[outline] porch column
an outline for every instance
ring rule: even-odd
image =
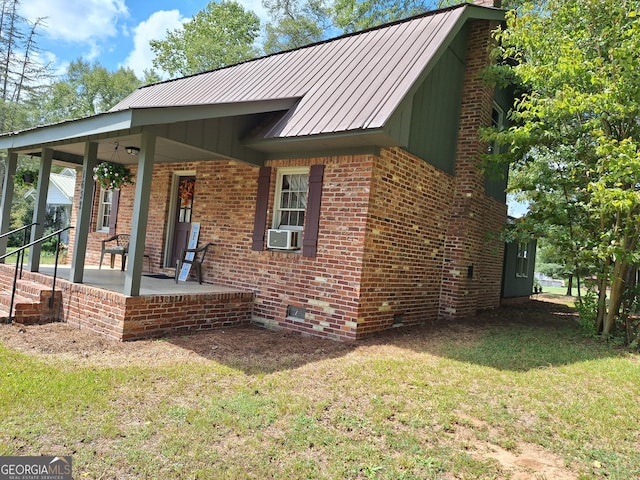
[[[75,239],[70,272],[70,281],[77,283],[82,283],[85,263],[88,235],[89,235],[91,219],[94,191],[93,170],[97,163],[97,156],[98,144],[93,142],[86,142],[85,147],[82,172],[82,183],[79,197],[78,214],[75,230]]]
[[[38,223],[32,228],[30,241],[32,242],[42,237],[44,230],[44,225],[48,192],[53,154],[53,150],[48,148],[43,148],[42,150],[38,180],[36,197],[36,201],[34,206],[33,221]],[[38,272],[40,263],[41,243],[32,246],[29,250],[28,263],[28,270],[32,272]]]
[[[128,262],[123,293],[129,296],[138,296],[140,292],[141,277],[143,269],[146,234],[148,219],[148,215],[155,149],[156,134],[143,130],[141,140],[141,149],[138,159],[138,166],[135,189],[135,195],[132,222],[131,236],[129,248]]]
[[[4,175],[4,179],[0,210],[0,233],[7,233],[10,229],[12,200],[14,191],[14,177],[17,166],[17,160],[18,154],[9,149],[7,156]],[[8,238],[5,237],[0,239],[0,256],[6,253]],[[4,259],[0,262],[4,263]]]

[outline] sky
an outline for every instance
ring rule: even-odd
[[[43,61],[50,63],[55,72],[64,74],[69,63],[81,57],[86,61],[96,61],[112,72],[122,66],[130,68],[141,78],[145,69],[151,69],[153,56],[149,44],[150,39],[163,39],[167,31],[177,28],[197,12],[206,8],[209,0],[20,0],[20,14],[32,22],[39,18],[44,18],[45,27],[41,29],[37,42]],[[264,23],[266,15],[260,0],[238,0],[246,9],[255,11]]]

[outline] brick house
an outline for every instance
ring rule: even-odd
[[[512,101],[507,93],[485,85],[478,75],[487,64],[490,32],[503,18],[503,10],[475,4],[463,4],[286,52],[205,73],[140,88],[105,114],[1,136],[0,148],[8,148],[9,166],[19,154],[41,155],[44,173],[54,161],[79,168],[72,222],[76,226],[69,249],[71,261],[69,283],[61,295],[65,320],[122,340],[247,322],[347,341],[393,327],[415,325],[434,319],[466,316],[500,304],[505,247],[499,235],[507,219],[503,181],[488,181],[476,170],[479,158],[489,147],[478,140],[478,128],[501,122]],[[144,268],[170,273],[194,223],[200,225],[199,244],[214,244],[203,266],[204,281],[231,290],[216,309],[200,299],[189,305],[182,296],[147,298],[139,292]],[[132,234],[122,293],[91,293],[82,285],[85,266],[99,262],[101,240],[115,232]],[[128,164],[136,176],[136,183],[114,194],[95,187],[91,171],[99,160]],[[39,272],[36,252],[30,260],[30,272]],[[163,321],[152,326],[154,311]],[[124,147],[135,147],[134,155],[128,155]],[[4,191],[3,206],[12,194]]]

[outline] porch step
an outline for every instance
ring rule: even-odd
[[[14,303],[13,322],[29,325],[49,323],[58,321],[60,309],[62,302],[62,296],[60,291],[55,291],[53,306],[49,307],[49,302],[51,295],[51,287],[26,280],[18,280],[16,286],[16,293],[14,299]],[[10,314],[9,310],[11,302],[11,290],[0,292],[0,321],[6,321]]]

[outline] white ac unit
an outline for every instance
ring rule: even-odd
[[[290,250],[297,250],[300,248],[299,244],[300,232],[291,230],[269,229],[267,237],[267,248],[273,249]]]

